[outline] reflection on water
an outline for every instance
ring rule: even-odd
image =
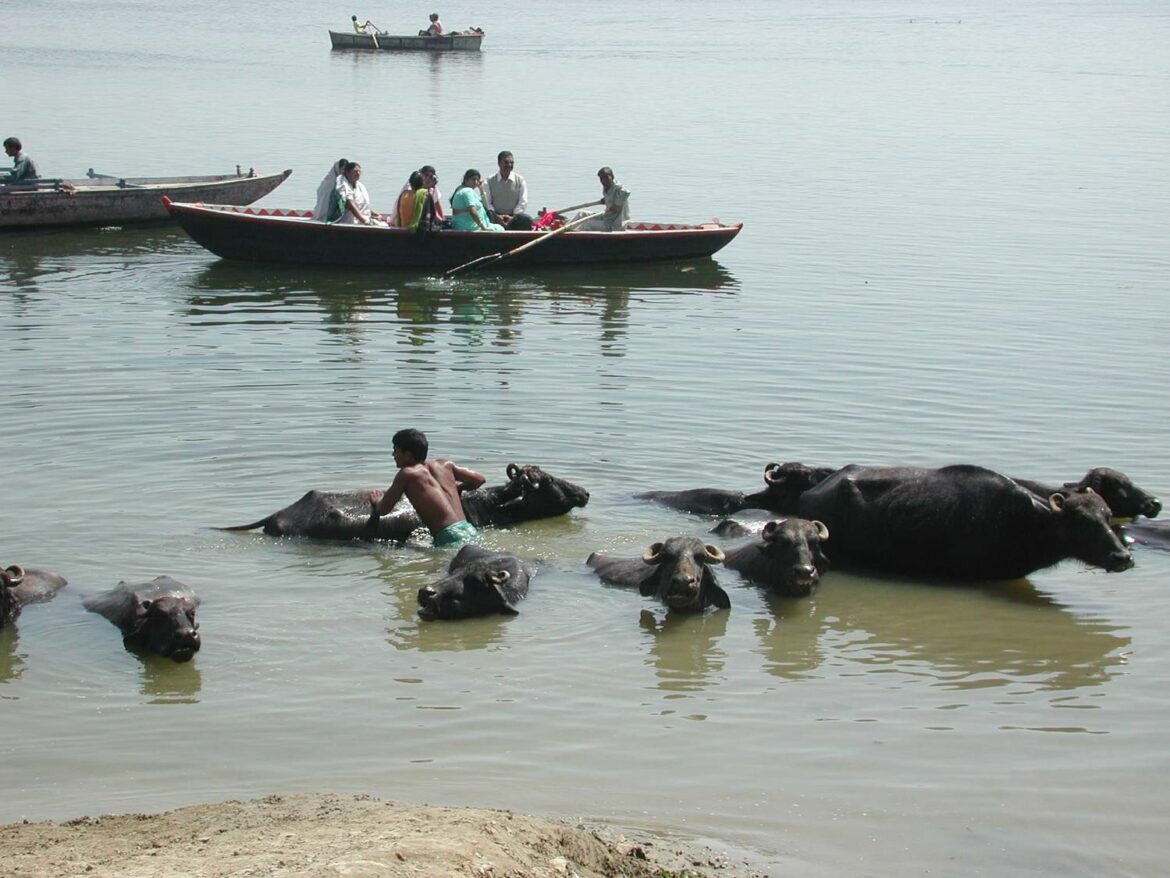
[[[943,689],[960,690],[1003,686],[1027,681],[1033,691],[1071,690],[1102,684],[1125,662],[1124,651],[1131,641],[1113,624],[1075,614],[1040,592],[1028,580],[991,584],[983,587],[933,586],[896,581],[866,580],[841,574],[829,574],[812,602],[773,600],[768,604],[775,621],[755,620],[756,632],[770,673],[789,679],[805,676],[820,665],[826,653],[864,670],[879,672],[883,667],[905,678],[924,679]]]
[[[701,691],[720,678],[728,655],[719,645],[719,640],[725,635],[730,611],[714,611],[703,613],[677,613],[669,610],[661,619],[650,609],[642,609],[639,624],[648,637],[650,657],[648,662],[653,668],[658,679],[657,688],[672,693],[691,693]]]
[[[148,703],[162,704],[167,703],[198,703],[203,679],[197,666],[198,654],[189,662],[179,663],[127,644],[126,651],[132,654],[139,660],[141,667],[140,689]]]
[[[18,635],[15,625],[11,623],[0,629],[0,684],[20,679],[24,668],[24,657],[17,651],[18,641]]]

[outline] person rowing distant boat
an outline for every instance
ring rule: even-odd
[[[444,34],[444,29],[439,17],[438,13],[430,13],[429,18],[430,24],[426,29],[419,32],[419,36],[440,36]]]
[[[8,137],[2,142],[6,154],[14,160],[14,168],[0,178],[0,182],[9,183],[33,182],[39,178],[38,170],[33,160],[23,153],[21,141],[15,137]]]
[[[374,25],[372,21],[368,20],[363,24],[359,24],[355,14],[351,18],[355,32],[359,34],[377,34],[386,32]]]

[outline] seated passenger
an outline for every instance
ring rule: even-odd
[[[323,179],[318,188],[316,202],[312,218],[317,221],[328,222],[335,221],[340,218],[342,212],[338,205],[337,180],[348,163],[346,159],[342,158],[337,161]]]
[[[462,184],[451,198],[452,212],[452,228],[457,230],[472,231],[480,230],[489,231],[505,231],[502,226],[489,222],[486,208],[481,195],[482,176],[476,169],[470,169],[465,172]]]
[[[508,230],[531,230],[533,226],[532,217],[527,214],[528,204],[528,190],[525,178],[514,171],[514,156],[509,150],[499,152],[497,160],[499,169],[497,173],[488,178],[486,186],[486,203],[490,219],[501,224]]]
[[[22,142],[17,137],[9,137],[3,141],[4,152],[14,160],[14,168],[4,176],[0,178],[0,182],[7,183],[33,182],[40,177],[36,166],[32,159],[22,153]]]
[[[410,175],[409,188],[400,193],[397,209],[396,225],[416,232],[427,210],[430,195],[425,185],[425,181],[421,172],[417,171]]]
[[[343,174],[338,177],[337,188],[339,199],[344,204],[344,211],[337,223],[344,224],[384,225],[387,218],[371,209],[368,191],[360,181],[361,173],[361,165],[355,162],[347,162]]]
[[[439,19],[438,13],[431,13],[429,17],[430,24],[426,30],[420,32],[420,35],[439,36],[444,33],[444,29]]]

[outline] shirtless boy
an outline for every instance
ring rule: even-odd
[[[476,539],[478,534],[474,526],[465,519],[459,495],[460,491],[478,488],[484,484],[485,476],[445,459],[426,460],[429,447],[425,434],[415,429],[404,429],[392,436],[393,455],[398,471],[390,487],[384,492],[375,490],[370,492],[371,522],[376,522],[380,516],[391,511],[397,502],[405,495],[432,534],[435,546],[450,546]]]

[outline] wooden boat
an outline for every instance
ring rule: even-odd
[[[88,178],[73,180],[43,179],[28,183],[0,185],[0,229],[8,229],[68,225],[117,225],[136,222],[168,220],[169,215],[162,201],[163,197],[186,200],[204,200],[233,205],[247,205],[270,193],[291,174],[291,170],[259,176],[252,169],[243,174],[238,167],[235,175],[150,178],[114,177],[91,173]]]
[[[476,259],[505,252],[547,236],[546,240],[505,261],[502,265],[629,263],[708,257],[727,245],[741,230],[742,224],[707,223],[692,225],[669,223],[632,223],[622,232],[585,232],[575,229],[563,234],[535,231],[474,231],[440,230],[421,235],[405,229],[349,224],[329,224],[313,220],[310,211],[237,207],[222,205],[173,202],[167,199],[167,208],[185,231],[198,243],[221,258],[255,262],[360,267],[450,269]]]
[[[411,35],[397,35],[379,32],[375,34],[371,33],[339,32],[329,31],[333,50],[359,49],[387,51],[479,51],[484,35],[482,31],[474,31],[453,32],[437,36]]]

